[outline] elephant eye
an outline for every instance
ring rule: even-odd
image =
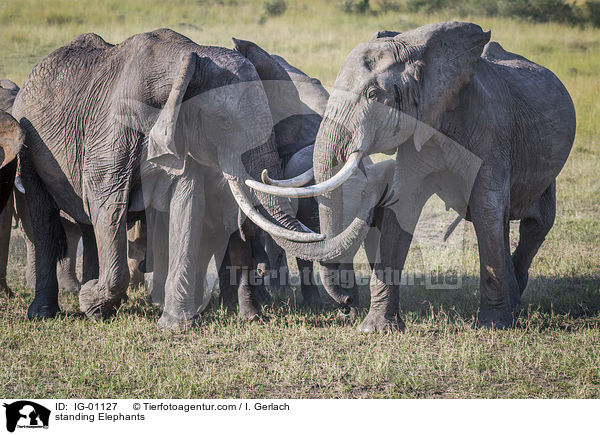
[[[367,97],[369,100],[373,100],[377,99],[379,92],[377,88],[373,87],[367,91]]]

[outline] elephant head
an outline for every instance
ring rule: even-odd
[[[254,202],[245,190],[244,181],[248,179],[259,178],[262,169],[266,168],[281,177],[283,169],[277,150],[276,136],[273,132],[273,121],[266,92],[254,66],[237,53],[227,50],[226,55],[211,60],[193,53],[184,53],[166,102],[149,132],[147,146],[147,157],[150,167],[159,166],[175,175],[183,173],[187,154],[200,163],[220,168],[241,210],[255,223],[266,231],[278,237],[288,237],[300,242],[321,240],[324,236],[312,232],[294,218],[290,200],[258,192]],[[266,217],[260,210],[260,206],[267,212]]]
[[[19,124],[10,114],[14,100],[19,90],[18,86],[10,80],[2,79],[0,82],[0,144],[3,154],[0,161],[0,168],[4,168],[8,164],[13,161],[19,152],[23,144],[25,136],[24,131]]]
[[[343,193],[339,187],[356,171],[363,156],[380,152],[393,153],[401,147],[413,146],[418,151],[435,134],[443,114],[453,109],[461,90],[472,78],[484,47],[490,37],[490,32],[483,32],[479,26],[469,23],[449,22],[428,25],[404,33],[378,32],[372,41],[358,45],[345,60],[339,72],[316,140],[313,164],[317,185],[305,187],[280,188],[249,181],[248,185],[263,192],[290,197],[300,197],[321,195],[319,207],[321,230],[327,237],[325,241],[303,244],[277,239],[285,249],[302,258],[327,261],[339,258],[357,246],[366,234],[373,209],[378,200],[372,189],[365,190],[358,213],[352,223],[342,231]]]
[[[20,151],[24,143],[25,137],[25,133],[18,122],[7,112],[0,110],[0,198],[0,211],[4,208],[11,194],[16,171],[16,157]]]

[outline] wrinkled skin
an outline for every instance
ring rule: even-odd
[[[520,56],[507,52],[497,43],[489,41],[490,35],[474,24],[450,22],[424,26],[402,34],[383,32],[369,43],[361,44],[352,51],[340,69],[315,145],[314,168],[317,183],[329,179],[353,152],[397,152],[393,189],[395,205],[386,208],[382,221],[382,235],[395,243],[381,243],[376,269],[402,270],[418,218],[427,199],[434,193],[473,223],[479,246],[481,303],[478,321],[481,325],[503,328],[514,324],[532,260],[554,222],[555,212],[555,180],[570,153],[575,133],[575,112],[568,92],[552,72]],[[367,194],[352,225],[342,232],[344,198],[340,188],[321,196],[319,207],[322,231],[329,236],[325,241],[304,245],[278,240],[288,251],[302,257],[322,260],[334,258],[355,247],[372,218],[368,212],[376,199]],[[366,331],[379,330],[390,326],[398,312],[397,288],[372,277],[371,284],[371,308],[360,329]],[[516,251],[510,253],[508,220],[520,220],[520,236]]]
[[[210,250],[202,244],[213,235],[203,234],[204,223],[209,220],[212,210],[206,196],[215,180],[207,178],[209,169],[217,170],[226,181],[239,205],[251,210],[243,180],[257,177],[265,166],[281,177],[281,166],[273,133],[273,123],[264,91],[254,67],[238,53],[220,47],[202,47],[167,28],[131,37],[119,45],[106,44],[98,35],[85,34],[49,55],[31,71],[15,101],[13,112],[27,132],[27,143],[22,176],[30,210],[43,210],[47,213],[31,213],[36,251],[36,293],[28,312],[30,318],[52,317],[58,310],[55,261],[64,255],[65,237],[59,218],[62,210],[78,223],[93,226],[98,249],[99,277],[84,284],[80,292],[80,308],[91,318],[107,318],[114,313],[125,293],[129,280],[126,253],[126,222],[138,219],[141,211],[146,210],[149,234],[156,235],[154,223],[168,216],[168,225],[159,237],[168,238],[166,251],[179,254],[169,256],[164,288],[165,302],[159,326],[177,328],[195,325],[199,319],[196,297],[197,289],[202,286],[204,257]],[[269,231],[302,233],[303,228],[292,216],[289,201],[258,193],[256,200],[275,220]],[[301,240],[314,240],[321,237],[308,234]],[[268,220],[253,214],[253,218],[264,223]]]
[[[13,212],[19,221],[19,225],[25,237],[27,252],[26,283],[31,289],[35,289],[35,254],[33,240],[33,232],[30,221],[29,212],[24,194],[15,189],[14,194],[0,214],[0,286],[6,293],[12,294],[6,283],[6,269],[8,260],[10,236]],[[61,215],[61,223],[66,234],[67,248],[66,255],[58,262],[57,273],[59,290],[70,293],[79,293],[80,284],[76,274],[76,268],[77,246],[83,232],[89,231],[83,244],[89,248],[83,250],[89,253],[84,260],[83,279],[84,284],[90,279],[97,278],[98,270],[96,247],[93,233],[87,228],[82,229],[71,219],[66,215]],[[128,232],[129,244],[128,254],[131,278],[130,285],[140,285],[138,265],[145,253],[145,234],[140,232],[141,223],[134,223]],[[0,109],[10,113],[19,88],[16,84],[9,80],[3,79],[0,83]],[[0,175],[2,182],[8,182]]]
[[[60,220],[66,239],[66,251],[64,257],[60,258],[57,264],[57,277],[59,290],[68,293],[78,294],[81,286],[90,280],[98,278],[98,267],[97,248],[92,226],[79,224],[73,221],[68,215],[61,213]],[[143,273],[139,270],[140,264],[145,257],[146,243],[145,223],[142,220],[128,223],[128,248],[127,252],[130,277],[129,285],[134,287],[143,283]],[[25,239],[27,251],[26,281],[29,288],[35,291],[35,246],[33,240],[33,230],[31,226],[31,220],[25,195],[16,190],[14,194],[15,204],[15,212]],[[82,279],[80,284],[76,271],[77,251],[80,239],[82,240],[83,252]]]

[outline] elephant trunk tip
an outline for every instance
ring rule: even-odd
[[[257,266],[256,271],[257,269],[257,273],[260,277],[264,277],[267,272],[268,268],[266,263],[259,263]]]
[[[340,302],[341,302],[342,305],[351,305],[353,302],[353,298],[349,295],[345,295],[347,296],[343,296]]]

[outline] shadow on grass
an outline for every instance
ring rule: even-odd
[[[551,328],[568,330],[581,325],[600,325],[600,276],[585,275],[572,277],[540,276],[532,277],[522,297],[522,308],[517,327],[542,329]],[[402,286],[400,292],[400,309],[402,317],[417,323],[424,323],[434,318],[452,323],[471,323],[477,318],[479,306],[479,277],[467,276],[462,278],[462,288],[449,290],[434,290],[419,286]],[[282,325],[300,322],[314,328],[326,328],[334,326],[356,326],[368,311],[370,296],[368,286],[360,286],[360,306],[357,316],[342,316],[339,309],[321,287],[322,308],[303,306],[297,290],[290,289],[285,299],[276,298],[274,303],[263,307],[263,312],[270,321]],[[139,317],[157,322],[163,309],[152,303],[144,287],[128,289],[128,298],[118,310],[120,315]],[[203,314],[204,321],[231,321],[237,317],[237,308],[223,306],[214,299]],[[84,319],[85,315],[79,311],[77,295],[64,294],[60,298],[61,311],[58,318]],[[26,309],[29,296],[28,291],[17,291],[16,305]]]

